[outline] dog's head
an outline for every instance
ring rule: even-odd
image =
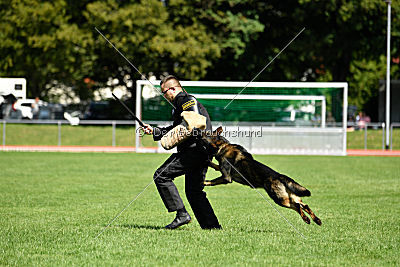
[[[206,131],[202,133],[202,137],[201,139],[203,143],[207,146],[208,150],[211,155],[215,155],[218,151],[221,146],[225,144],[229,144],[229,141],[221,135],[221,134],[223,130],[221,126],[216,129],[216,130],[212,132],[208,132]]]

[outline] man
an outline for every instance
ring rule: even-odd
[[[177,189],[172,179],[185,174],[185,190],[187,198],[198,221],[202,229],[221,229],[218,220],[204,191],[204,181],[208,166],[209,157],[204,147],[198,144],[195,136],[191,136],[177,146],[178,152],[171,155],[156,171],[154,175],[155,183],[164,204],[169,212],[176,212],[176,218],[164,228],[169,229],[175,229],[190,222],[191,218],[185,207]],[[184,111],[192,111],[197,113],[206,117],[206,130],[211,130],[211,122],[208,114],[205,108],[192,96],[183,91],[180,82],[176,77],[169,75],[164,78],[161,82],[161,89],[166,99],[170,101],[174,106],[173,113],[173,125],[164,128],[156,127],[152,127],[146,124],[145,133],[153,135],[154,141],[159,141],[165,134],[176,126],[182,123],[181,113]]]
[[[35,101],[36,102],[32,103],[31,107],[32,109],[33,119],[38,119],[39,115],[39,97],[37,97],[36,96]]]

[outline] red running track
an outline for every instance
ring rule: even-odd
[[[360,150],[352,149],[348,149],[347,151],[347,155],[350,156],[384,156],[399,157],[400,155],[400,150],[372,150],[358,149]]]

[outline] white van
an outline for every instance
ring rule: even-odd
[[[18,119],[23,116],[20,110],[16,110],[12,108],[16,101],[19,99],[23,100],[26,99],[26,91],[27,93],[26,84],[26,78],[0,78],[0,119],[9,118],[14,119]],[[29,117],[30,115],[25,113],[24,111],[24,115]]]
[[[17,99],[26,99],[26,79],[24,78],[0,78],[0,96],[3,96],[12,95]]]

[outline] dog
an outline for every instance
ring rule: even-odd
[[[205,186],[213,186],[235,182],[255,188],[264,188],[268,194],[274,201],[277,205],[295,210],[307,224],[310,224],[310,219],[305,215],[304,211],[309,214],[313,221],[318,225],[322,224],[321,220],[316,216],[309,206],[302,202],[301,197],[311,196],[311,192],[307,189],[299,184],[289,177],[277,172],[265,165],[255,160],[242,146],[235,144],[230,144],[228,140],[221,135],[222,131],[222,126],[211,133],[203,133],[201,138],[203,145],[207,147],[210,154],[215,157],[219,164],[219,166],[210,160],[208,165],[212,168],[222,173],[222,175],[216,179],[203,181]]]

